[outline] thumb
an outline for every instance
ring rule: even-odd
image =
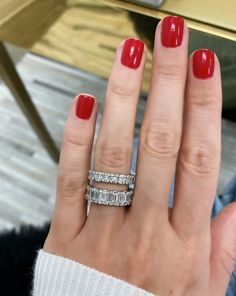
[[[225,295],[230,278],[234,265],[236,261],[236,202],[235,202],[225,207],[212,221],[211,230],[211,247],[210,286],[210,295],[219,296]]]

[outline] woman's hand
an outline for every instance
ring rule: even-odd
[[[67,257],[143,288],[153,293],[162,295],[213,296],[224,296],[236,255],[236,205],[232,204],[211,222],[211,212],[215,193],[220,162],[221,122],[221,106],[222,102],[220,70],[218,59],[211,50],[199,49],[188,58],[188,30],[183,20],[178,17],[167,17],[159,23],[156,32],[151,85],[141,130],[138,155],[136,184],[132,205],[128,207],[105,206],[92,203],[87,217],[87,203],[85,199],[88,173],[90,167],[91,153],[98,106],[96,99],[91,96],[82,95],[74,100],[65,129],[61,152],[58,179],[56,207],[50,231],[44,247],[45,251]],[[130,170],[136,110],[146,56],[145,44],[136,39],[127,39],[118,47],[114,64],[108,85],[103,118],[96,146],[94,169],[100,171],[127,174]],[[168,210],[168,199],[171,183],[175,174],[174,209]],[[126,190],[125,185],[95,183],[96,187],[119,190]]]

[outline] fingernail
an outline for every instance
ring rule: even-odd
[[[161,35],[162,45],[166,47],[173,48],[177,47],[181,45],[183,39],[184,27],[184,19],[178,16],[167,16],[169,17],[165,17],[162,21],[161,28]]]
[[[144,44],[141,40],[132,38],[128,39],[127,39],[124,44],[121,59],[121,63],[126,66],[130,68],[137,69],[140,65],[142,58],[142,57],[144,50]]]
[[[89,119],[91,115],[93,108],[95,100],[96,99],[92,96],[87,94],[80,94],[77,100],[76,109],[76,116],[82,119]]]
[[[212,77],[214,73],[215,59],[215,55],[213,51],[209,49],[200,49],[196,51],[195,51],[193,55],[193,72],[196,78],[202,79],[206,79]]]

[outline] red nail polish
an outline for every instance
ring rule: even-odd
[[[76,113],[77,117],[81,118],[82,119],[89,119],[89,118],[91,115],[95,100],[96,99],[92,96],[87,94],[80,94],[77,100],[76,109]]]
[[[162,21],[161,28],[161,35],[162,45],[166,47],[173,48],[180,46],[182,42],[184,30],[184,19],[178,16],[167,16],[169,17],[165,17]]]
[[[214,73],[215,59],[215,55],[213,51],[209,49],[200,49],[196,51],[195,51],[193,55],[193,72],[196,78],[205,79],[212,77]]]
[[[131,39],[127,39],[124,44],[121,59],[121,63],[126,66],[131,68],[136,69],[139,67],[141,62],[144,49],[144,44],[141,40],[137,39],[129,38]]]

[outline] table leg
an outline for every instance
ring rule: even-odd
[[[27,118],[30,124],[35,131],[38,137],[45,148],[49,154],[53,161],[58,162],[59,158],[59,151],[55,144],[44,123],[38,112],[29,95],[20,77],[15,68],[14,64],[11,59],[4,44],[0,40],[0,75],[5,83],[8,87],[12,93],[19,106]]]

